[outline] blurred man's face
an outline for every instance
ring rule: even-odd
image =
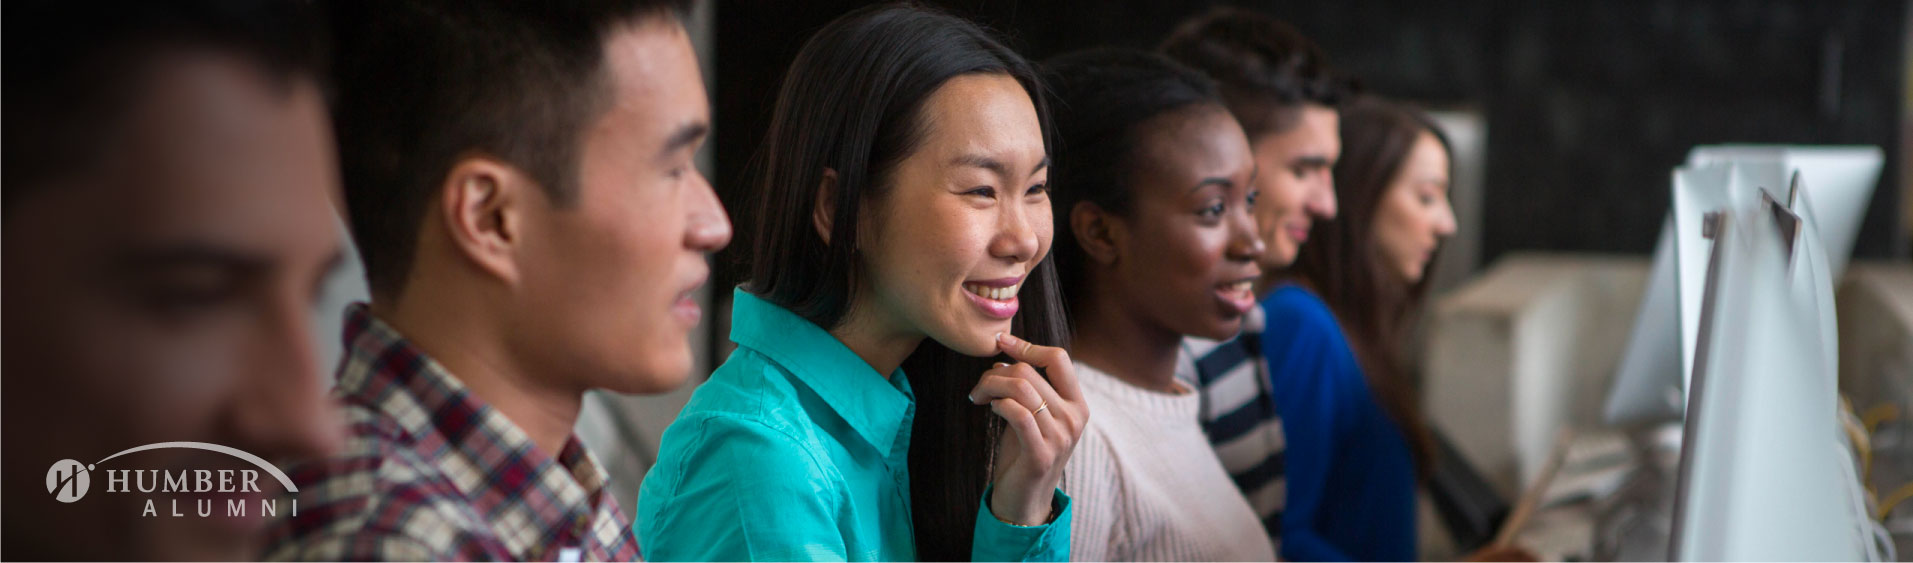
[[[1257,183],[1262,192],[1256,211],[1259,231],[1267,250],[1259,264],[1265,274],[1275,274],[1291,264],[1309,237],[1313,222],[1334,219],[1338,210],[1331,172],[1341,153],[1338,112],[1334,108],[1313,104],[1305,104],[1297,110],[1296,123],[1283,130],[1262,134],[1252,141],[1258,168]]]
[[[4,213],[4,358],[5,524],[8,558],[191,559],[257,558],[260,500],[278,492],[277,480],[260,471],[261,494],[175,494],[108,491],[107,470],[259,469],[232,456],[190,449],[158,449],[114,458],[92,471],[90,492],[73,503],[58,503],[48,491],[48,468],[63,458],[90,464],[128,448],[166,441],[211,442],[275,460],[328,453],[339,440],[338,421],[324,398],[310,326],[316,291],[340,254],[331,196],[339,181],[321,96],[312,83],[273,84],[250,63],[214,52],[163,53],[139,88],[120,134],[99,136],[109,155],[97,169],[74,172],[21,198]],[[198,517],[195,502],[206,498],[217,504],[211,517]],[[246,518],[225,517],[234,499],[249,506]],[[157,515],[141,515],[148,499],[156,501]]]

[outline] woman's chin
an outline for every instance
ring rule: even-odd
[[[947,337],[935,338],[938,343],[955,352],[974,357],[993,357],[999,353],[995,340],[995,335],[1000,332],[1009,332],[1008,322],[1001,327],[989,326],[968,327],[954,332]]]
[[[1402,268],[1401,275],[1406,285],[1413,285],[1420,282],[1425,272],[1425,266],[1418,264],[1411,264]]]
[[[995,331],[985,334],[966,335],[961,342],[945,343],[946,346],[959,353],[974,357],[990,357],[998,355],[999,351],[994,341]]]
[[[1218,319],[1208,323],[1198,331],[1186,335],[1216,341],[1225,341],[1238,335],[1241,328],[1241,316],[1225,319]]]

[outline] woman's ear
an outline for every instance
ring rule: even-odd
[[[826,168],[816,193],[816,199],[813,205],[812,222],[817,233],[827,247],[831,241],[831,232],[834,227],[835,205],[837,193],[837,174],[834,169]]]
[[[1079,202],[1071,210],[1069,216],[1071,228],[1077,243],[1092,260],[1105,265],[1110,265],[1118,262],[1120,243],[1126,234],[1120,220],[1096,204],[1089,202]]]
[[[536,184],[509,165],[487,158],[467,158],[455,164],[445,178],[438,207],[451,246],[481,269],[508,283],[515,283],[519,277],[514,251],[523,241],[523,214],[527,190],[537,189]]]

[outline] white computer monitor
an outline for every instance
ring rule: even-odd
[[[1685,387],[1691,368],[1698,313],[1699,283],[1710,242],[1699,235],[1700,213],[1738,200],[1751,201],[1761,186],[1784,192],[1790,186],[1793,172],[1798,171],[1818,218],[1813,232],[1821,241],[1834,279],[1843,272],[1883,164],[1883,153],[1875,146],[1718,145],[1697,147],[1690,152],[1687,165],[1674,170],[1670,184],[1672,206],[1658,241],[1646,289],[1603,412],[1608,423],[1619,424],[1679,419],[1686,403]]]
[[[1884,165],[1884,155],[1880,148],[1873,146],[1825,146],[1733,144],[1695,147],[1689,154],[1688,165],[1699,165],[1718,162],[1778,162],[1786,169],[1799,171],[1809,186],[1818,212],[1818,234],[1830,260],[1831,272],[1836,281],[1844,271]]]
[[[1830,340],[1832,316],[1831,260],[1815,230],[1811,205],[1803,198],[1787,209],[1784,194],[1767,193],[1767,202],[1739,202],[1710,211],[1720,213],[1703,273],[1700,326],[1675,495],[1669,558],[1678,561],[1808,560],[1882,560],[1876,528],[1867,511],[1851,447],[1839,425],[1837,383],[1831,371],[1838,347]]]
[[[1645,421],[1660,421],[1677,417],[1683,411],[1685,397],[1678,381],[1683,372],[1681,345],[1677,251],[1675,247],[1674,213],[1670,211],[1665,218],[1654,252],[1649,278],[1604,408],[1604,417],[1609,424],[1624,424]]]

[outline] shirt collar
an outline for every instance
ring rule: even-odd
[[[899,434],[912,421],[914,396],[903,370],[899,368],[886,380],[858,355],[818,325],[738,287],[734,292],[731,340],[739,345],[764,355],[811,389],[867,442],[888,458]]]
[[[615,503],[608,503],[606,472],[575,434],[569,437],[556,458],[537,449],[525,432],[467,388],[443,366],[409,343],[396,329],[376,318],[363,303],[349,307],[343,335],[348,356],[341,370],[338,391],[345,400],[363,403],[396,421],[422,455],[435,464],[514,553],[531,560],[555,557],[542,551],[579,540],[577,531],[590,528],[595,519],[619,518]]]

